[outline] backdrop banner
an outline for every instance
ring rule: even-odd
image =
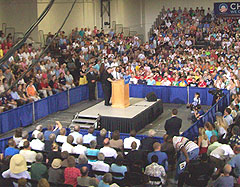
[[[217,16],[240,16],[240,2],[222,2],[218,3],[214,3],[214,14]]]

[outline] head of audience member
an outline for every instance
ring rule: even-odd
[[[111,184],[112,180],[112,174],[111,173],[107,173],[105,174],[104,174],[103,178],[103,182],[106,184]]]
[[[81,131],[80,130],[80,126],[79,125],[75,125],[74,127],[74,131],[77,132]]]
[[[39,134],[38,132],[37,139],[39,139],[40,141],[44,141],[44,136],[42,132],[40,132]]]
[[[150,137],[154,137],[156,133],[156,131],[152,129],[151,128],[148,132],[148,136]]]
[[[103,153],[98,153],[98,157],[97,155],[98,161],[104,161],[105,159],[105,157]]]
[[[95,127],[90,127],[88,130],[89,135],[90,134],[93,134],[95,129],[93,128]]]
[[[89,145],[91,149],[95,149],[97,145],[97,142],[94,140],[90,141],[90,144]]]
[[[239,127],[235,125],[232,129],[232,135],[239,135]]]
[[[115,161],[116,165],[121,166],[122,166],[124,162],[124,158],[122,154],[118,154]]]
[[[53,131],[53,125],[50,125],[50,123],[47,127],[48,132],[49,131]]]
[[[225,176],[229,176],[230,172],[231,174],[232,169],[231,165],[227,164],[226,164],[223,169],[224,175]]]
[[[136,150],[137,148],[137,144],[134,140],[131,144],[131,146],[132,150]]]
[[[47,180],[48,179],[43,178],[39,180],[38,183],[37,187],[50,187],[50,185]]]
[[[29,135],[28,136],[28,131],[23,131],[22,134],[22,138],[23,140],[27,140]]]
[[[80,171],[82,176],[80,177],[87,177],[88,175],[88,168],[85,166],[84,166],[80,168]]]
[[[58,144],[54,142],[52,145],[51,149],[53,150],[51,151],[58,151],[59,149],[59,148]]]
[[[105,138],[103,142],[104,147],[105,146],[109,146],[110,142],[109,138]]]
[[[36,162],[38,163],[42,163],[43,159],[43,154],[41,153],[37,153],[36,158]]]
[[[73,156],[69,156],[67,159],[68,165],[68,167],[75,167],[76,165],[75,158]]]
[[[175,108],[173,109],[172,110],[172,116],[176,116],[178,114],[178,110]]]
[[[216,135],[212,135],[210,139],[210,143],[213,144],[213,143],[218,141],[218,139]]]
[[[79,136],[76,141],[76,142],[78,145],[82,145],[83,143],[83,138],[80,136]]]
[[[153,155],[151,158],[151,162],[154,163],[158,163],[158,156],[157,155]]]
[[[61,129],[60,130],[60,135],[65,136],[66,134],[66,130],[67,129],[63,128]]]
[[[102,137],[106,137],[107,131],[104,127],[102,130],[101,128],[100,135]]]
[[[153,149],[156,153],[156,151],[161,151],[161,144],[159,142],[155,142],[153,145]]]
[[[204,125],[204,128],[209,131],[213,131],[214,129],[211,123],[210,122],[206,122]]]
[[[240,154],[240,145],[235,145],[233,149],[233,150],[236,155],[239,154]]]
[[[80,154],[78,158],[78,164],[81,165],[88,164],[88,157],[87,159],[86,155],[82,154]]]
[[[52,133],[52,134],[49,135],[49,141],[53,143],[54,141],[55,143],[56,135]]]
[[[22,137],[22,128],[17,128],[15,131],[14,137],[17,138]]]
[[[27,183],[27,179],[23,178],[19,178],[21,179],[18,179],[18,187],[26,187]]]
[[[67,159],[69,155],[70,154],[66,151],[62,151],[64,152],[61,152],[61,156],[62,160]]]
[[[137,136],[136,135],[136,130],[131,130],[130,132],[130,136],[133,137]]]
[[[120,138],[120,134],[119,130],[115,130],[112,135],[112,139],[115,140],[119,140]]]
[[[226,116],[231,114],[231,110],[228,106],[224,111],[224,115]]]
[[[11,147],[15,147],[16,145],[15,141],[13,139],[9,139],[8,142],[8,146]]]
[[[25,159],[22,155],[18,154],[17,154],[13,156],[12,155],[10,162],[10,166],[9,168],[11,173],[17,174],[21,173],[25,171],[27,171],[27,164]]]
[[[72,144],[74,140],[73,136],[72,135],[68,135],[67,138],[67,142],[68,144]]]
[[[57,169],[61,168],[62,164],[62,163],[61,159],[57,158],[55,158],[52,163],[51,166],[53,169]]]
[[[23,145],[23,149],[26,150],[31,150],[30,143],[29,141],[24,141]]]

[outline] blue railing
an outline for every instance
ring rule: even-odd
[[[65,110],[70,106],[84,100],[88,99],[88,89],[87,85],[83,85],[54,95],[43,99],[33,103],[28,104],[6,112],[0,114],[0,132],[4,133],[19,127],[23,127],[27,126],[31,124],[36,120],[40,119],[58,111]],[[204,105],[211,105],[213,96],[207,92],[212,89],[206,88],[197,88],[158,86],[136,85],[129,85],[130,93],[130,97],[144,98],[150,92],[155,92],[158,98],[161,99],[165,103],[187,104],[189,100],[192,101],[195,93],[199,92],[201,96],[201,103]],[[216,119],[214,115],[216,111],[222,111],[228,106],[230,102],[229,97],[229,91],[224,90],[225,96],[216,104],[199,120],[191,126],[188,130],[182,134],[192,139],[198,135],[198,127],[203,126],[204,122],[208,120],[211,122]],[[3,151],[8,141],[11,137],[7,137],[9,138],[0,139],[0,151]],[[100,83],[98,83],[98,97],[102,99],[103,95],[102,89]],[[121,133],[121,138],[128,137],[130,134]],[[139,135],[138,137],[141,139],[147,136]],[[162,138],[158,137],[158,139],[162,141]]]

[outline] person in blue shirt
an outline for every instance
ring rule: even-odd
[[[150,79],[147,79],[147,85],[156,85],[156,82],[153,78],[153,76],[151,76]]]
[[[56,125],[54,129],[53,125],[48,125],[48,129],[44,132],[44,138],[45,140],[49,140],[49,135],[51,134],[55,134],[56,136],[57,137],[60,133],[60,131],[62,127],[61,123],[58,121],[56,121]]]
[[[122,173],[123,175],[124,176],[125,176],[125,174],[127,171],[127,167],[123,165],[124,159],[122,155],[118,155],[115,161],[116,162],[112,164],[110,170],[111,172]],[[122,180],[124,177],[114,177],[116,179]]]
[[[99,183],[98,187],[110,187],[110,185],[112,181],[112,174],[110,173],[106,173],[103,177],[103,178]]]
[[[87,151],[86,155],[89,156],[93,156],[97,157],[99,152],[99,149],[96,149],[97,144],[96,140],[92,140],[90,143],[90,148],[87,149]],[[90,162],[95,162],[98,160],[94,159],[89,159]]]
[[[8,140],[8,146],[5,150],[4,155],[4,157],[8,156],[12,156],[20,153],[19,152],[19,151],[16,147],[15,149],[16,144],[14,140],[13,139],[9,139],[11,140]]]
[[[151,159],[153,155],[156,155],[158,158],[158,164],[163,166],[166,171],[168,170],[168,157],[166,153],[165,152],[161,152],[161,144],[159,142],[155,142],[153,145],[153,147],[154,151],[149,153],[147,157],[148,161],[148,163],[152,163]]]

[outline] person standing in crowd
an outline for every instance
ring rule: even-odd
[[[178,111],[177,109],[173,109],[172,112],[172,117],[170,119],[166,120],[164,128],[165,128],[166,132],[166,134],[176,136],[180,135],[179,134],[179,132],[181,128],[182,124],[182,119],[178,118],[177,115]]]
[[[89,70],[86,76],[87,77],[89,92],[89,101],[96,100],[95,90],[96,88],[97,75],[94,70],[92,66],[89,69]]]
[[[110,99],[111,99],[112,91],[112,87],[111,83],[115,80],[114,79],[111,73],[112,73],[113,69],[110,67],[109,66],[105,72],[104,70],[100,76],[100,78],[102,85],[104,95],[105,105],[106,106],[111,106]]]

